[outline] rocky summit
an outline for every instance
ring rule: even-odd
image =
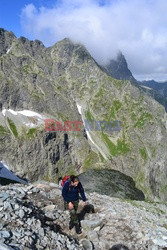
[[[103,249],[107,250],[115,244],[122,243],[129,247],[130,250],[159,250],[166,249],[167,243],[167,208],[165,204],[158,202],[154,203],[142,201],[134,201],[106,196],[94,192],[87,194],[88,201],[88,205],[94,205],[94,211],[90,211],[83,208],[81,203],[79,207],[78,214],[82,227],[82,234],[77,235],[74,230],[68,230],[69,216],[69,212],[64,210],[61,194],[61,188],[57,185],[53,183],[41,182],[37,182],[32,185],[12,184],[0,188],[0,250],[32,250],[41,249],[64,250],[68,249],[73,250],[92,250],[94,249],[99,250]]]

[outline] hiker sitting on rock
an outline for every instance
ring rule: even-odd
[[[79,234],[83,231],[81,231],[80,223],[77,216],[77,212],[79,201],[79,194],[80,194],[83,201],[83,204],[85,207],[86,203],[86,199],[85,195],[84,190],[81,183],[80,182],[78,177],[73,175],[66,180],[66,181],[63,186],[62,193],[62,195],[64,199],[64,205],[65,209],[69,209],[70,213],[70,216],[69,229],[71,229],[75,226],[76,233]]]

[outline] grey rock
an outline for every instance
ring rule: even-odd
[[[33,188],[31,191],[34,193],[39,193],[40,191],[40,189],[38,188]]]
[[[82,227],[86,229],[88,228],[91,229],[89,228],[93,229],[97,227],[102,225],[103,224],[103,220],[97,219],[96,219],[92,221],[88,220],[85,220],[81,221],[81,223]]]
[[[48,205],[44,207],[44,210],[47,211],[53,211],[55,209],[55,205]]]
[[[41,221],[40,220],[36,220],[34,223],[36,228],[39,229],[37,228],[41,228]]]
[[[84,250],[93,250],[93,246],[91,242],[89,240],[85,239],[84,239],[80,241],[82,242],[81,243],[82,245]]]
[[[15,249],[11,247],[6,245],[6,244],[0,242],[0,249],[3,250],[13,250]]]
[[[25,215],[25,213],[22,208],[20,211],[19,209],[19,217],[22,219]]]
[[[5,201],[4,204],[4,210],[12,211],[13,209],[11,203],[7,201]]]
[[[40,237],[44,237],[44,233],[45,235],[44,230],[45,229],[41,228],[38,230],[38,235],[39,233]]]
[[[165,241],[161,239],[153,239],[154,244],[156,244],[158,246],[162,247],[166,247],[167,245],[167,241]]]
[[[1,193],[0,196],[0,203],[2,201],[3,202],[9,198],[9,194],[5,193]]]
[[[18,238],[20,238],[22,235],[20,232],[13,230],[12,231],[13,236],[14,236]]]
[[[34,220],[34,218],[30,219],[32,218],[28,218],[26,222],[29,226],[30,225],[33,224]]]
[[[89,232],[88,237],[88,239],[92,242],[96,242],[96,244],[97,244],[99,240],[98,233],[97,232],[93,230],[94,231]]]
[[[0,200],[0,207],[2,207],[3,205],[3,200]],[[2,208],[0,208],[0,209],[1,209]]]
[[[7,231],[0,231],[0,238],[9,238],[10,237],[10,233]]]
[[[17,204],[14,205],[14,210],[19,210],[19,205]]]

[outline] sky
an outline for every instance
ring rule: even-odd
[[[99,64],[105,65],[111,58],[115,58],[119,50],[123,53],[127,61],[130,70],[137,80],[146,80],[153,79],[159,81],[167,80],[167,0],[0,0],[0,27],[13,32],[17,37],[24,36],[31,40],[39,39],[43,42],[45,46],[49,46],[66,37],[70,38],[73,41],[83,43],[91,54]]]

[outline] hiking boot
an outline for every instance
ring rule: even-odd
[[[81,228],[79,224],[75,224],[75,229],[77,234],[81,234],[82,232]]]
[[[71,230],[74,226],[74,224],[71,220],[69,223],[69,230]]]

